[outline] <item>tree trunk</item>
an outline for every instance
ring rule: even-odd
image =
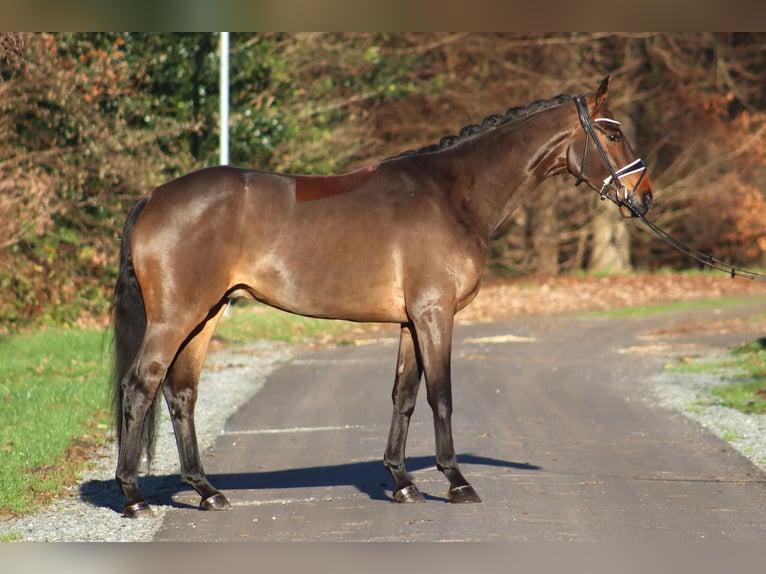
[[[621,217],[616,209],[612,209],[612,204],[602,206],[591,224],[592,228],[592,247],[587,270],[592,273],[623,273],[631,270],[630,257],[630,237],[625,222]]]
[[[534,193],[535,195],[529,203],[527,223],[527,233],[533,253],[533,263],[536,273],[543,275],[554,276],[558,274],[559,268],[558,258],[559,254],[559,223],[557,218],[556,207],[557,181],[550,179],[543,182]]]

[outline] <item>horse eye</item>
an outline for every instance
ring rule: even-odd
[[[607,135],[607,139],[611,142],[614,143],[618,143],[622,140],[620,134],[619,134],[614,133],[612,134]]]

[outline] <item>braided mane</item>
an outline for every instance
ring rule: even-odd
[[[438,143],[428,145],[418,148],[405,151],[393,157],[395,158],[437,152],[454,146],[466,140],[494,129],[500,126],[515,122],[532,114],[556,107],[564,103],[572,101],[572,97],[567,94],[561,94],[550,99],[544,100],[538,100],[524,106],[512,107],[503,114],[492,114],[484,118],[480,124],[473,124],[463,127],[457,135],[448,135],[441,138]]]

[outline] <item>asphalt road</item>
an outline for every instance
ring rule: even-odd
[[[212,482],[228,496],[235,508],[227,512],[198,512],[196,494],[180,485],[156,539],[162,541],[596,541],[605,542],[722,540],[759,541],[766,539],[766,476],[720,440],[681,415],[658,406],[650,378],[682,354],[702,353],[763,335],[748,331],[747,321],[734,330],[716,327],[723,318],[763,312],[752,305],[636,318],[587,316],[530,317],[492,324],[461,326],[456,330],[453,365],[455,443],[463,471],[484,501],[477,505],[452,505],[446,500],[447,481],[434,467],[432,421],[423,386],[408,440],[408,467],[428,500],[425,504],[399,505],[392,502],[392,482],[381,461],[391,413],[390,394],[396,357],[396,329],[369,344],[311,351],[274,372],[262,390],[227,422],[225,431],[204,460]]]

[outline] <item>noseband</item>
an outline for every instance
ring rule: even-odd
[[[618,205],[624,205],[635,215],[640,216],[641,213],[634,200],[636,190],[640,184],[645,174],[645,165],[642,159],[640,158],[616,170],[613,166],[605,150],[596,136],[593,122],[601,122],[618,123],[607,118],[599,118],[592,120],[587,108],[585,96],[579,95],[573,98],[576,106],[581,124],[585,133],[585,141],[580,173],[575,184],[577,187],[582,183],[589,145],[589,139],[593,138],[593,142],[610,174],[603,182],[600,192],[601,199],[610,199]],[[642,173],[630,193],[622,183],[620,178],[638,172]],[[614,187],[614,197],[608,195]]]

